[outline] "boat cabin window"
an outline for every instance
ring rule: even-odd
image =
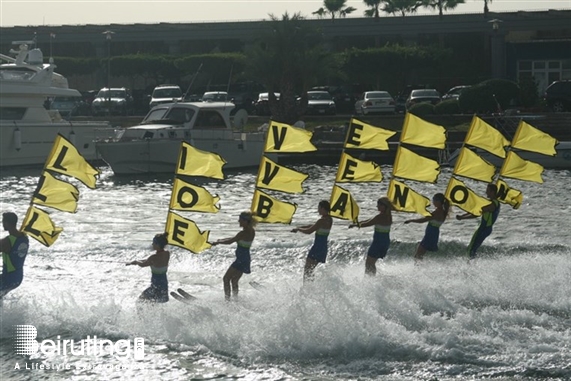
[[[144,136],[143,134],[143,139],[152,139],[154,135],[155,134],[151,131],[145,131]]]
[[[28,108],[22,107],[0,107],[0,120],[22,120],[24,116],[27,109]]]
[[[174,120],[182,124],[190,122],[190,121],[194,115],[194,110],[192,109],[186,108],[174,107],[170,109],[170,111],[166,114],[165,119],[167,119]]]
[[[227,127],[222,116],[218,111],[214,110],[200,110],[198,113],[197,119],[195,123],[194,128],[202,129],[219,128],[225,128]]]

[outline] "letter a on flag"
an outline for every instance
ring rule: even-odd
[[[97,177],[101,172],[88,163],[71,142],[66,139],[60,134],[58,134],[51,151],[47,159],[45,169],[66,175],[74,177],[79,180],[91,189],[95,189]]]
[[[431,204],[429,199],[413,190],[405,184],[395,180],[391,180],[389,186],[387,195],[393,206],[397,211],[417,213],[426,216],[430,216],[431,214],[427,209]]]
[[[304,191],[302,184],[308,177],[310,175],[281,166],[264,156],[263,156],[260,164],[260,168],[256,185],[257,187],[289,193],[301,193]]]
[[[254,213],[256,221],[267,223],[279,223],[290,224],[293,218],[293,216],[297,208],[296,204],[285,202],[272,197],[267,194],[256,189],[254,195],[252,202],[252,212]]]
[[[463,210],[476,216],[481,216],[483,207],[490,204],[490,200],[487,199],[478,195],[464,184],[463,182],[453,177],[451,177],[450,181],[449,181],[445,195],[450,201],[451,204],[457,206]]]
[[[47,247],[51,246],[56,241],[63,229],[63,228],[55,226],[48,213],[40,209],[33,206],[30,206],[23,221],[22,226],[20,230],[35,239],[42,244]]]
[[[373,149],[380,150],[389,150],[389,148],[387,140],[396,134],[396,132],[387,130],[364,123],[356,119],[351,119],[345,143],[345,148]]]
[[[358,222],[359,211],[359,207],[357,203],[349,191],[341,187],[334,185],[330,201],[331,208],[330,213],[331,216],[337,218],[347,220],[354,222]]]
[[[182,142],[181,145],[177,167],[175,173],[180,175],[195,176],[200,176],[218,179],[224,179],[222,168],[227,162],[218,154],[213,153],[197,149],[186,142]]]
[[[208,190],[202,187],[188,183],[176,177],[173,184],[172,194],[169,208],[174,210],[189,211],[212,213],[217,213],[220,207],[216,205],[220,199],[217,195],[213,196]]]
[[[58,179],[47,171],[44,171],[38,182],[38,185],[34,193],[32,202],[39,205],[44,205],[61,211],[75,213],[76,213],[79,196],[79,190],[74,185]]]
[[[317,149],[311,142],[312,133],[308,131],[288,125],[271,121],[267,134],[264,151],[268,153],[273,152],[273,153],[286,152],[296,153],[316,151]]]
[[[202,232],[198,227],[194,221],[185,218],[173,212],[169,212],[167,220],[166,231],[168,234],[168,243],[188,250],[196,254],[210,248],[211,244],[208,243],[209,231]]]

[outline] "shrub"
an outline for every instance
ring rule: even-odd
[[[421,117],[427,115],[433,115],[435,112],[434,106],[430,103],[424,102],[423,103],[415,104],[407,111],[419,117]]]
[[[451,99],[441,102],[435,106],[434,107],[434,111],[435,113],[440,115],[451,114],[456,114],[460,113],[460,109],[458,99]]]
[[[532,107],[537,105],[539,100],[538,87],[533,77],[529,77],[525,78],[521,78],[519,81],[520,95],[520,101],[522,106],[527,108]]]
[[[511,81],[499,79],[492,79],[463,90],[459,98],[459,106],[462,112],[467,113],[475,113],[473,112],[485,113],[498,112],[498,103],[502,110],[504,110],[512,105],[519,97],[520,90],[517,84]]]

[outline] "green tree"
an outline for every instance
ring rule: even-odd
[[[365,10],[364,15],[367,17],[374,17],[377,21],[379,18],[379,10],[380,4],[384,1],[382,0],[364,0],[365,5],[366,4],[369,9]]]
[[[311,14],[318,15],[319,17],[323,17],[328,14],[331,15],[332,20],[337,16],[341,17],[345,17],[357,9],[353,7],[346,7],[346,0],[324,0],[324,7],[322,7],[316,11]]]
[[[455,8],[460,4],[466,3],[465,2],[465,0],[426,0],[425,3],[425,7],[434,9],[438,9],[439,13],[439,17],[442,18],[444,10],[454,9]]]
[[[492,2],[492,0],[484,0],[484,18],[487,18],[488,16],[489,11],[488,4]]]
[[[267,32],[260,36],[260,40],[247,49],[247,72],[265,86],[269,93],[269,106],[274,120],[285,123],[295,123],[305,111],[306,101],[296,102],[297,95],[301,95],[303,101],[305,92],[320,81],[337,75],[339,71],[338,61],[328,52],[324,49],[321,34],[307,26],[303,21],[303,17],[298,13],[291,16],[286,12],[280,19],[270,14],[271,20],[267,22],[268,27]],[[280,93],[280,99],[276,99],[273,93]]]
[[[407,14],[412,14],[416,12],[419,7],[424,6],[427,0],[384,0],[385,6],[384,4],[383,10],[385,13],[392,14],[399,14],[403,16],[403,18]]]

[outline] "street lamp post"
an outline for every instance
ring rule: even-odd
[[[503,20],[496,19],[487,21],[492,25],[491,50],[491,68],[492,78],[496,79],[505,77],[505,56],[504,52],[505,46],[504,36],[500,29],[500,24]]]
[[[115,32],[108,30],[104,32],[101,33],[104,35],[107,42],[107,73],[106,86],[108,94],[107,101],[107,113],[109,116],[110,112],[110,104],[111,106],[110,97],[110,79],[111,75],[110,68],[111,50],[110,49],[112,36]]]

